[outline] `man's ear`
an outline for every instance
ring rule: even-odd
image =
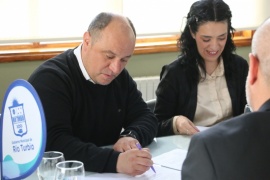
[[[83,43],[87,45],[88,47],[89,45],[89,44],[91,41],[91,37],[89,33],[89,32],[86,31],[84,34],[83,39]]]
[[[258,75],[259,62],[258,58],[251,53],[249,55],[249,83],[252,85],[256,82]]]

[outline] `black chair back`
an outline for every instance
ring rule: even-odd
[[[146,102],[147,106],[149,107],[152,112],[154,112],[155,105],[156,103],[156,99],[152,99],[147,101]]]

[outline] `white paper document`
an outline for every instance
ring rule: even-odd
[[[185,159],[187,154],[187,150],[179,149],[175,149],[168,152],[162,154],[153,158],[154,163],[162,166],[165,167],[173,169],[180,171],[181,171],[182,167],[182,165]]]
[[[199,126],[195,126],[201,131],[199,132],[206,130],[210,128],[211,127]]]
[[[162,154],[153,158],[152,160],[154,161],[154,166],[156,173],[153,172],[151,168],[148,171],[141,175],[135,177],[119,173],[103,173],[99,174],[99,173],[92,174],[89,176],[85,177],[86,180],[89,179],[93,180],[108,179],[127,180],[131,179],[146,180],[172,180],[174,179],[181,180],[181,170],[183,162],[186,157],[187,153],[187,150],[179,149],[175,149],[168,152]]]
[[[95,180],[108,179],[127,180],[131,179],[146,180],[171,180],[175,179],[180,180],[181,178],[181,171],[171,170],[173,169],[166,168],[156,165],[154,165],[154,167],[156,171],[156,173],[153,172],[152,169],[149,169],[148,171],[141,175],[135,176],[135,177],[123,174],[117,173],[104,173],[100,174],[96,173],[97,174],[92,174],[89,176],[85,177],[86,180]]]

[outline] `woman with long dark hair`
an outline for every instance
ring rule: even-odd
[[[155,113],[159,121],[159,127],[158,136],[162,136],[176,134],[184,134],[191,135],[199,131],[196,126],[211,126],[219,122],[240,114],[244,112],[244,108],[246,104],[245,88],[245,84],[248,71],[248,64],[245,59],[235,54],[235,46],[233,40],[234,29],[231,24],[232,15],[229,7],[223,0],[200,0],[193,3],[187,16],[187,23],[178,41],[178,46],[181,52],[177,60],[163,67],[160,76],[161,80],[156,92],[157,98],[155,109]]]

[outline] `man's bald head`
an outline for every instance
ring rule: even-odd
[[[267,20],[263,22],[261,26],[257,29],[253,37],[252,42],[252,54],[257,57],[257,58],[260,62],[260,68],[264,77],[264,78],[267,82],[268,86],[270,86],[270,18],[267,19]]]
[[[88,28],[88,31],[89,33],[92,37],[92,43],[95,43],[100,37],[100,36],[102,32],[112,21],[116,21],[122,23],[122,24],[123,28],[126,28],[128,25],[128,28],[130,28],[134,34],[134,35],[136,39],[136,31],[133,24],[129,18],[121,15],[108,12],[102,12],[96,16],[90,24]],[[118,27],[121,29],[122,27]]]

